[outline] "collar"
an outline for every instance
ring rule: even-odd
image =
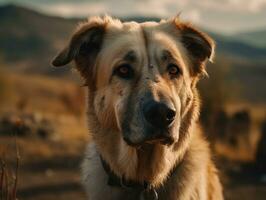
[[[140,199],[143,200],[158,200],[158,194],[155,188],[152,187],[149,182],[144,181],[143,183],[135,181],[130,180],[126,180],[122,175],[122,177],[118,177],[111,169],[107,162],[100,156],[101,162],[104,169],[108,176],[108,179],[107,184],[112,187],[120,187],[124,189],[131,190],[129,189],[140,191]]]

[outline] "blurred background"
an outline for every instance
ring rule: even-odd
[[[209,77],[201,81],[200,88],[203,101],[201,118],[200,120],[209,140],[220,170],[226,199],[233,200],[265,199],[266,193],[266,0],[185,0],[179,1],[171,0],[54,0],[0,0],[0,173],[0,200],[8,200],[17,198],[22,200],[73,199],[86,199],[80,186],[79,167],[85,145],[89,138],[86,129],[84,90],[76,72],[69,66],[65,68],[55,69],[50,66],[50,62],[54,55],[63,47],[79,21],[83,20],[87,17],[93,15],[109,14],[125,20],[133,20],[140,21],[152,20],[156,21],[181,13],[181,18],[191,22],[207,32],[216,40],[217,46],[215,62],[207,67]],[[9,194],[9,199],[5,197]]]

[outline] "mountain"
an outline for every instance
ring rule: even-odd
[[[266,59],[266,48],[257,47],[253,45],[248,44],[248,42],[235,39],[232,38],[228,39],[224,39],[221,37],[214,37],[216,36],[212,37],[215,39],[217,47],[217,51],[222,55],[237,59],[243,59],[247,61],[252,61],[252,62],[260,60],[263,61]]]
[[[75,26],[76,22],[75,20],[67,20],[57,17],[46,16],[32,10],[31,10],[13,5],[9,5],[0,7],[0,54],[5,63],[7,63],[10,68],[21,71],[28,71],[32,72],[45,73],[50,71],[47,67],[51,58],[66,41],[70,32],[72,32]]]
[[[9,70],[16,72],[31,73],[59,76],[65,76],[70,70],[66,68],[55,69],[49,66],[52,59],[56,54],[64,45],[69,38],[70,33],[75,29],[77,22],[85,19],[68,19],[45,15],[37,12],[30,9],[14,5],[5,5],[0,8],[0,58]],[[266,86],[266,47],[255,45],[255,42],[249,42],[252,40],[262,43],[266,41],[264,35],[264,31],[259,32],[245,33],[234,36],[225,36],[211,32],[208,33],[215,39],[217,46],[216,63],[209,67],[229,67],[230,71],[228,77],[236,82],[244,88],[249,88],[249,90],[245,90],[245,96],[251,100],[266,101],[266,89],[258,90],[251,89],[258,86]],[[140,22],[150,20],[159,21],[159,18],[151,18],[139,17],[132,17],[124,18],[124,22],[134,20]]]
[[[67,19],[58,17],[48,16],[29,9],[10,4],[12,5],[0,6],[0,53],[4,60],[4,62],[8,64],[10,68],[14,68],[19,71],[47,73],[55,73],[48,68],[51,59],[56,53],[65,43],[78,22],[83,19]],[[259,60],[264,60],[266,53],[266,48],[259,48],[247,44],[233,38],[223,36],[210,32],[216,41],[217,45],[217,54],[220,56],[224,56],[232,59],[236,59],[240,60],[244,59],[248,61]],[[132,17],[123,19],[129,21],[133,20],[141,22],[143,21],[150,20],[158,21],[158,18]]]
[[[246,43],[257,47],[266,48],[266,26],[265,29],[261,30],[257,30],[248,32],[243,32],[235,34],[234,37],[235,39]]]

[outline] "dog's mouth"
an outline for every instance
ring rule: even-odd
[[[172,145],[175,141],[173,137],[165,137],[167,138],[162,138],[150,140],[144,143],[151,144],[159,144],[157,143],[168,146]]]
[[[171,146],[174,142],[175,144],[176,140],[169,131],[158,131],[154,132],[151,132],[143,134],[141,138],[140,136],[139,138],[134,140],[130,137],[128,137],[124,136],[123,138],[126,143],[130,146],[135,147],[140,147],[147,144],[152,145],[158,144],[162,145]],[[126,135],[128,135],[127,133]]]

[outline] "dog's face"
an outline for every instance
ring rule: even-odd
[[[193,90],[199,76],[205,73],[204,66],[205,61],[212,56],[214,45],[210,38],[187,24],[182,23],[177,19],[173,19],[159,23],[153,22],[139,24],[134,22],[122,23],[118,20],[106,18],[93,18],[81,26],[71,39],[70,43],[55,59],[53,63],[56,66],[62,66],[74,59],[79,70],[89,87],[89,104],[103,129],[117,130],[126,143],[133,146],[137,146],[149,143],[158,143],[170,145],[179,140],[179,130],[183,119],[193,100]]]

